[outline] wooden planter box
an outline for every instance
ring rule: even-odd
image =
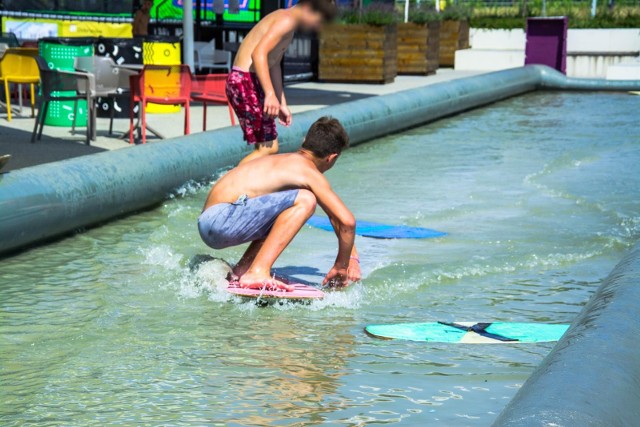
[[[444,66],[453,67],[455,60],[455,51],[469,48],[469,21],[443,21],[441,25],[440,38],[440,66]]]
[[[323,81],[375,83],[388,83],[393,82],[397,74],[397,25],[377,26],[354,24],[341,25],[337,24],[326,27],[319,37],[319,79]]]
[[[440,22],[430,22],[426,24],[403,23],[398,25],[398,74],[429,75],[435,73],[439,65],[440,39]]]

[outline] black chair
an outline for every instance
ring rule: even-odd
[[[21,47],[20,46],[20,44],[15,34],[10,32],[9,33],[3,32],[1,33],[0,34],[0,43],[2,43],[7,44],[9,48]]]
[[[72,72],[68,71],[52,70],[45,59],[37,55],[36,59],[40,73],[41,87],[41,96],[39,108],[31,141],[32,143],[41,138],[50,101],[74,101],[74,111],[73,128],[75,128],[76,114],[79,100],[87,100],[88,115],[86,138],[86,144],[89,145],[92,137],[92,121],[94,105],[93,99],[95,92],[95,80],[94,76],[88,73]]]

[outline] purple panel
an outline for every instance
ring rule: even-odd
[[[551,18],[528,18],[527,21],[525,60],[525,64],[540,64],[547,65],[561,72],[566,74],[566,61],[568,21],[567,17],[555,17]]]

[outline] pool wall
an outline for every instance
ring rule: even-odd
[[[630,251],[604,281],[575,320],[571,327],[519,391],[495,422],[494,427],[555,426],[637,426],[640,419],[640,345],[637,334],[640,329],[640,317],[637,312],[640,299],[640,242]]]
[[[116,150],[23,169],[0,176],[0,257],[46,240],[74,232],[161,203],[173,191],[190,180],[205,180],[219,170],[236,164],[248,151],[238,127],[190,135],[156,143]],[[612,81],[571,79],[545,66],[527,66],[442,83],[383,96],[378,96],[297,114],[291,128],[281,129],[280,144],[282,153],[297,150],[310,124],[321,116],[330,115],[340,119],[348,131],[354,145],[537,89],[590,90],[640,90],[640,81]]]

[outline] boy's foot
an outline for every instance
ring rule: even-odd
[[[248,274],[244,274],[244,275],[240,277],[239,286],[243,288],[254,289],[262,289],[274,291],[275,290],[281,290],[289,292],[294,291],[294,286],[286,284],[269,276],[265,277],[261,276]]]
[[[250,266],[240,266],[237,264],[232,268],[232,272],[229,275],[234,277],[236,281],[246,273],[249,267]]]

